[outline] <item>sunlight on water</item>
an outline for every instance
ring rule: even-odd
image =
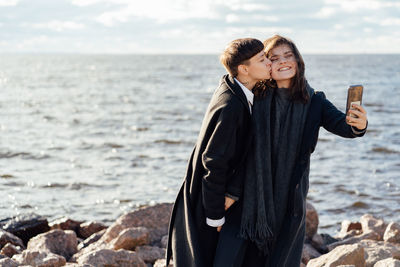
[[[2,195],[0,218],[33,211],[52,219],[66,215],[74,219],[113,221],[121,214],[144,204],[173,201],[178,190],[208,102],[224,71],[215,56],[129,56],[1,55],[0,66],[1,109],[0,130],[2,141],[0,145],[0,191]],[[319,211],[321,228],[333,234],[343,219],[357,220],[364,213],[371,213],[389,220],[400,221],[399,209],[400,197],[399,181],[400,177],[400,126],[399,122],[400,106],[400,55],[317,56],[305,55],[306,75],[311,86],[326,93],[327,97],[341,110],[345,110],[346,90],[350,84],[364,84],[364,102],[369,118],[369,131],[363,139],[346,140],[322,130],[318,146],[312,157],[309,198]]]

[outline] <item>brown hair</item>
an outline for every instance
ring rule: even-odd
[[[309,95],[306,89],[305,66],[304,61],[299,51],[294,43],[290,39],[283,37],[279,35],[275,35],[263,42],[265,48],[264,50],[268,58],[271,50],[279,46],[284,45],[288,45],[292,51],[294,55],[297,62],[297,69],[296,74],[291,80],[290,88],[289,88],[292,101],[299,101],[303,103],[307,102],[309,98]],[[261,90],[265,90],[268,86],[273,88],[277,88],[277,83],[273,79],[263,82],[256,87],[259,94]]]
[[[233,77],[237,77],[238,73],[238,66],[243,64],[248,66],[249,62],[249,59],[260,52],[263,51],[264,47],[263,43],[260,40],[251,38],[244,38],[242,39],[237,39],[229,43],[220,57],[220,61],[224,66],[228,73]]]

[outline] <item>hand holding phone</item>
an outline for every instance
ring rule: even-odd
[[[361,85],[351,85],[348,90],[347,100],[346,111],[346,115],[348,115],[351,117],[356,117],[355,115],[351,113],[349,115],[349,110],[355,109],[351,106],[354,104],[361,106],[362,102],[363,86]]]
[[[366,128],[366,124],[367,119],[366,115],[366,112],[362,106],[361,107],[362,102],[363,86],[361,85],[353,85],[349,87],[348,92],[346,110],[346,123],[361,130]]]

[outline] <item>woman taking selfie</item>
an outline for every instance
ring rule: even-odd
[[[254,91],[256,96],[253,108],[252,120],[253,134],[253,148],[249,151],[243,189],[243,207],[241,216],[240,235],[245,241],[241,244],[232,266],[254,266],[289,267],[300,266],[302,252],[305,235],[306,198],[308,191],[309,183],[310,155],[314,151],[318,138],[318,133],[321,126],[332,133],[347,138],[361,137],[365,134],[367,126],[366,112],[360,105],[353,105],[350,111],[355,117],[351,117],[338,110],[325,96],[324,92],[318,92],[309,86],[304,76],[305,68],[303,59],[292,40],[276,35],[264,41],[265,53],[272,63],[272,79],[259,85]]]

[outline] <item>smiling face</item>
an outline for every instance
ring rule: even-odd
[[[296,75],[297,69],[297,61],[293,52],[291,48],[287,44],[283,44],[274,48],[269,51],[268,56],[272,63],[272,77],[276,82],[279,88],[288,88],[291,86],[291,82],[292,78]]]

